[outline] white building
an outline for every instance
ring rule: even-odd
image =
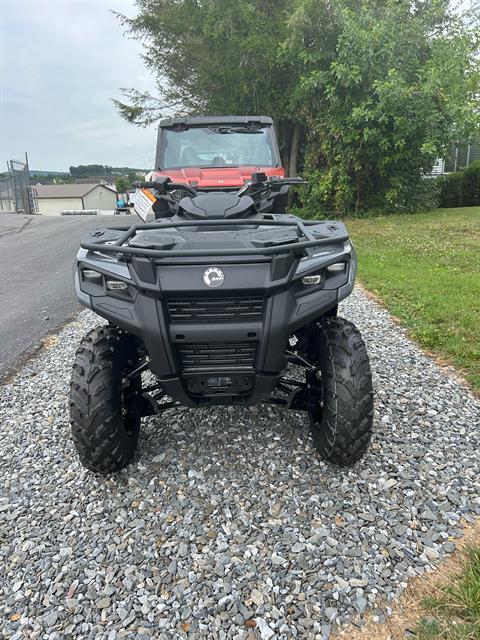
[[[117,199],[117,194],[115,190],[108,186],[97,183],[95,184],[64,184],[38,185],[34,187],[36,191],[38,200],[38,210],[40,214],[49,215],[60,215],[63,210],[91,210],[93,209],[113,211],[116,207]]]

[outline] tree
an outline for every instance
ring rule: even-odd
[[[145,173],[145,170],[140,170],[128,167],[115,167],[107,165],[95,164],[88,165],[70,166],[70,174],[75,177],[90,177],[94,176],[96,177],[109,175],[110,174],[128,176],[131,183],[137,179],[137,173]]]
[[[70,171],[71,175],[77,177],[87,177],[91,176],[106,175],[108,167],[103,165],[97,164],[91,164],[89,165],[70,166]]]
[[[309,137],[305,160],[313,182],[309,204],[319,203],[338,212],[377,208],[410,209],[427,204],[433,183],[422,179],[423,174],[445,153],[453,141],[461,139],[478,126],[479,67],[478,62],[478,32],[450,12],[447,0],[357,0],[337,1],[335,10],[330,9],[328,31],[318,17],[318,13],[331,6],[327,1],[300,0],[291,21],[290,50],[304,64],[296,98],[303,105]]]
[[[119,176],[115,178],[115,186],[118,194],[124,194],[128,191],[131,186],[131,182],[126,177],[122,176]]]
[[[131,188],[131,187],[136,180],[137,182],[138,178],[136,172],[130,170],[127,174],[127,180],[129,184],[129,188]]]
[[[145,49],[144,62],[156,78],[158,97],[133,90],[124,90],[127,101],[114,101],[121,115],[134,124],[145,125],[172,114],[265,114],[273,116],[277,123],[283,162],[295,174],[300,140],[300,122],[291,96],[297,78],[292,68],[293,58],[286,54],[280,45],[286,38],[288,13],[291,9],[291,0],[167,0],[137,0],[138,16],[132,19],[119,16],[132,37],[142,38]]]
[[[137,18],[120,17],[131,36],[142,38],[145,48],[144,62],[156,78],[159,97],[126,89],[127,102],[115,101],[120,112],[129,122],[144,125],[171,114],[267,114],[276,120],[284,166],[294,175],[300,160],[312,183],[303,204],[341,213],[375,208],[410,209],[430,203],[432,183],[421,178],[455,140],[461,139],[479,128],[478,94],[480,85],[478,17],[471,11],[468,22],[450,10],[448,0],[137,0]]]

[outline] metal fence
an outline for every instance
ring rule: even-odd
[[[35,189],[30,186],[30,180],[27,155],[25,162],[14,160],[7,162],[8,172],[8,176],[0,178],[0,212],[12,212],[33,214],[38,212],[38,203]]]
[[[14,185],[13,180],[10,176],[6,177],[0,178],[0,212],[16,212],[16,206],[14,192]]]
[[[25,162],[13,160],[7,163],[9,172],[13,187],[13,192],[15,207],[15,211],[32,214],[38,212],[38,205],[35,191],[30,185],[30,179],[27,155]]]
[[[476,161],[480,159],[480,141],[474,141],[476,142],[460,143],[454,147],[449,157],[446,158],[444,164],[444,173],[462,171]]]

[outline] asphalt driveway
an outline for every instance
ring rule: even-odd
[[[128,225],[137,221],[135,216],[92,216],[56,217],[0,214],[0,382],[21,359],[35,348],[45,336],[74,315],[79,306],[74,295],[72,283],[72,265],[80,241],[88,229],[100,226]]]

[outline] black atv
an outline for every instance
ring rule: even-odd
[[[301,183],[301,179],[276,179],[258,173],[236,193],[214,192],[199,195],[193,187],[171,182],[169,178],[137,185],[149,189],[163,204],[164,220],[129,227],[93,230],[82,243],[75,264],[75,288],[79,301],[109,322],[89,332],[81,342],[73,369],[70,400],[73,439],[83,465],[103,474],[121,469],[133,459],[139,438],[141,418],[181,405],[193,408],[226,405],[247,406],[266,402],[297,411],[307,411],[314,443],[321,456],[335,464],[351,465],[366,452],[372,431],[373,399],[369,359],[360,333],[352,323],[337,316],[337,306],[353,289],[357,265],[356,254],[343,223],[335,221],[309,221],[287,214],[261,213],[263,202],[285,186]]]

